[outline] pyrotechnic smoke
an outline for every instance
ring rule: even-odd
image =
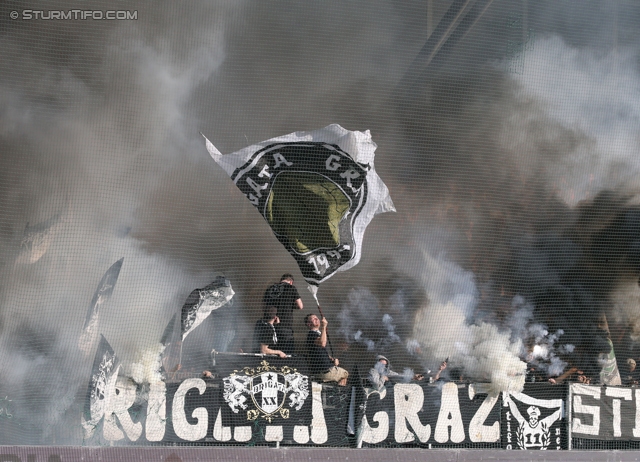
[[[625,324],[629,326],[629,331],[630,339],[634,342],[640,341],[640,288],[637,283],[631,282],[621,286],[613,293],[612,302],[614,306],[614,311],[617,315],[616,323]]]
[[[162,368],[161,355],[165,348],[162,344],[158,344],[139,353],[138,358],[135,358],[132,363],[128,366],[129,370],[124,373],[138,384],[149,384],[158,382],[163,380],[161,368]]]
[[[342,334],[348,342],[356,342],[365,344],[368,351],[374,352],[379,351],[386,351],[394,343],[401,342],[400,337],[396,334],[392,316],[387,313],[382,313],[378,301],[368,289],[354,289],[349,293],[347,302],[338,316],[340,327],[338,331]]]
[[[10,21],[11,9],[72,9],[76,1],[2,2],[0,9],[0,396],[10,396],[20,431],[0,421],[0,444],[79,444],[79,433],[53,436],[52,429],[78,427],[75,384],[85,385],[90,368],[76,347],[91,294],[108,266],[125,256],[116,290],[100,317],[100,329],[137,381],[153,376],[152,357],[164,327],[192,289],[207,284],[218,271],[230,279],[237,294],[237,339],[216,339],[225,347],[247,347],[263,290],[285,272],[299,273],[262,218],[208,157],[199,132],[205,133],[223,153],[285,133],[338,123],[351,130],[370,129],[377,146],[376,169],[389,188],[399,213],[376,218],[367,231],[360,265],[322,285],[319,295],[332,329],[351,344],[338,352],[346,366],[388,348],[396,366],[433,368],[445,358],[471,380],[490,380],[497,389],[519,386],[529,345],[538,346],[550,373],[563,362],[589,364],[599,312],[608,312],[614,342],[620,342],[628,325],[634,342],[638,335],[636,284],[640,271],[640,209],[637,199],[640,76],[637,69],[640,6],[630,2],[612,10],[604,3],[586,8],[554,0],[519,3],[495,0],[477,25],[455,46],[446,47],[408,88],[395,88],[428,37],[424,1],[242,2],[127,1],[117,7],[139,12],[137,21]],[[59,214],[61,218],[44,254],[31,264],[19,258],[26,223],[42,223]],[[212,348],[208,330],[190,334],[191,348],[205,356]],[[84,0],[84,9],[109,10],[113,2]],[[621,349],[614,345],[619,358],[636,351],[633,342]],[[515,54],[508,45],[529,39]],[[314,300],[301,290],[307,312]],[[437,4],[435,23],[448,6]]]
[[[139,22],[27,21],[9,22],[9,4],[0,6],[2,26],[0,105],[0,208],[2,212],[0,235],[0,306],[0,391],[11,398],[14,413],[11,421],[3,418],[0,442],[7,445],[48,442],[80,444],[79,413],[91,366],[76,346],[86,311],[100,277],[115,260],[126,257],[114,294],[100,312],[99,332],[105,335],[124,362],[132,362],[132,375],[148,379],[154,367],[138,365],[149,363],[148,350],[158,343],[163,327],[192,288],[210,281],[215,268],[188,267],[163,255],[147,253],[129,231],[137,223],[142,199],[179,160],[174,155],[179,146],[188,145],[184,106],[196,86],[209,78],[224,59],[224,14],[202,21],[203,10],[195,6],[157,30],[158,21],[174,14],[173,5],[154,5],[154,9],[139,10]],[[61,218],[39,258],[17,258],[26,223],[44,223],[59,213]],[[78,5],[64,2],[22,2],[21,8],[69,9]],[[105,10],[113,6],[106,2],[88,2],[83,7]],[[188,25],[194,35],[187,37],[171,36]],[[133,2],[122,7],[137,9],[145,5]],[[225,5],[217,5],[216,12],[224,13]],[[187,148],[186,157],[195,151]]]

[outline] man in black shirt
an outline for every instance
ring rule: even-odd
[[[280,282],[269,287],[265,293],[263,302],[265,307],[274,305],[277,309],[277,315],[280,320],[276,327],[276,331],[279,339],[279,346],[281,350],[290,355],[294,353],[293,315],[293,311],[297,309],[303,309],[303,304],[297,289],[293,284],[294,280],[291,274],[286,273],[282,277]]]
[[[317,376],[325,382],[336,382],[341,386],[346,386],[349,372],[339,366],[339,360],[330,356],[326,350],[327,340],[327,329],[328,321],[323,317],[321,321],[315,314],[310,314],[305,317],[305,322],[309,330],[306,341],[308,356],[308,364],[311,374]]]
[[[260,354],[268,354],[277,355],[284,359],[287,355],[277,347],[279,347],[279,342],[275,327],[279,321],[278,317],[276,315],[277,309],[272,306],[266,308],[264,312],[263,318],[257,321],[254,330],[253,352]]]

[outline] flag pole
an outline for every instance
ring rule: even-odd
[[[321,319],[324,318],[324,315],[317,296],[318,286],[316,285],[308,284],[307,288],[311,293],[317,305]],[[329,336],[328,329],[327,332],[327,341],[332,358],[333,356],[333,350],[331,342]]]
[[[172,374],[171,379],[173,380],[178,371],[181,369],[182,355],[183,341],[181,341],[180,344],[180,348],[179,359],[178,363],[175,367],[175,369]]]
[[[328,328],[326,332],[327,336],[327,341],[332,358],[334,355],[332,346],[331,341],[329,335]],[[322,320],[323,317],[324,319],[324,316],[320,305],[316,297],[317,306]]]

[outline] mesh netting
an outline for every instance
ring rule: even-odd
[[[640,90],[638,65],[640,4],[625,0],[577,2],[553,0],[255,1],[8,1],[0,3],[0,445],[289,445],[293,446],[552,449],[636,449],[640,441],[636,362],[640,357],[640,206],[638,201]],[[336,357],[341,369],[324,383]]]

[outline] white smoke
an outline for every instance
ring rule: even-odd
[[[8,395],[18,419],[41,430],[22,435],[0,435],[0,442],[16,444],[46,435],[57,428],[79,426],[78,414],[59,426],[77,395],[88,383],[94,349],[86,359],[76,346],[93,292],[105,271],[121,257],[126,257],[111,299],[101,306],[95,332],[103,334],[138,383],[154,381],[158,376],[158,342],[165,324],[191,290],[210,280],[212,268],[188,267],[165,256],[150,253],[129,232],[147,212],[141,205],[167,171],[204,150],[187,105],[199,85],[211,78],[225,60],[225,17],[239,2],[185,8],[176,16],[173,4],[145,7],[142,2],[126,7],[139,10],[140,21],[115,21],[96,27],[76,24],[72,33],[59,24],[26,23],[15,33],[1,37],[0,62],[12,62],[13,76],[0,82],[0,132],[3,136],[3,169],[18,180],[12,188],[20,199],[2,210],[18,235],[28,223],[41,223],[60,211],[62,218],[47,241],[37,246],[37,258],[17,258],[21,242],[0,249],[2,264],[0,356],[0,390]],[[37,37],[39,26],[60,39],[59,55],[32,42],[32,48],[19,36],[26,31]],[[57,443],[80,444],[71,436]],[[82,64],[76,69],[68,57]],[[16,155],[26,162],[15,162]]]
[[[534,322],[533,305],[520,296],[515,296],[512,301],[512,313],[507,322],[511,330],[512,340],[521,339],[523,343],[523,349],[520,356],[530,364],[545,372],[551,377],[560,376],[568,364],[558,356],[573,352],[574,346],[569,344],[558,345],[558,341],[565,332],[561,329],[551,334],[545,324]]]
[[[431,302],[418,311],[415,318],[413,337],[420,343],[425,363],[432,365],[437,364],[448,358],[448,368],[461,368],[465,377],[477,381],[490,381],[494,390],[522,390],[526,365],[520,358],[523,346],[521,339],[512,340],[510,329],[500,330],[497,326],[484,322],[473,324],[473,316],[478,294],[472,273],[463,270],[443,256],[433,257],[425,251],[425,280],[427,292]]]
[[[68,384],[86,384],[90,367],[75,346],[93,291],[105,270],[121,256],[126,259],[112,298],[101,308],[99,327],[138,381],[150,380],[156,372],[157,341],[165,324],[191,290],[212,279],[201,270],[221,262],[247,274],[245,288],[266,275],[265,261],[291,264],[275,239],[251,245],[239,226],[216,227],[230,216],[237,218],[238,193],[223,186],[206,189],[212,178],[194,173],[193,162],[182,170],[174,168],[205,154],[197,130],[211,130],[229,145],[242,143],[245,129],[253,141],[300,129],[322,126],[339,118],[368,129],[380,88],[388,88],[402,74],[424,41],[408,24],[420,15],[399,9],[400,2],[373,2],[370,15],[362,15],[362,3],[350,2],[304,7],[302,2],[282,7],[256,2],[236,16],[230,13],[243,2],[216,2],[205,5],[170,2],[148,6],[131,1],[131,10],[140,6],[140,20],[100,27],[90,23],[69,25],[16,22],[0,39],[4,77],[0,83],[1,179],[10,178],[0,197],[3,219],[0,245],[21,233],[26,222],[41,222],[64,208],[68,218],[37,262],[2,272],[0,354],[0,391],[8,390],[15,414],[47,432],[61,422],[74,391]],[[637,124],[640,104],[636,52],[627,48],[609,56],[570,46],[557,37],[539,39],[527,57],[525,74],[514,77],[518,97],[510,109],[484,92],[494,86],[482,86],[483,113],[487,102],[500,107],[504,141],[525,177],[542,173],[569,205],[608,187],[631,186],[639,177]],[[473,319],[479,295],[474,276],[443,257],[404,258],[393,255],[399,267],[411,275],[424,267],[422,283],[432,302],[418,311],[413,336],[404,343],[408,351],[434,364],[449,356],[451,367],[462,367],[469,378],[492,380],[496,389],[517,388],[522,372],[523,338],[541,338],[534,346],[536,358],[549,362],[559,333],[528,335],[524,311],[521,334]],[[399,291],[388,300],[379,299],[361,287],[349,294],[349,308],[341,318],[344,336],[373,350],[398,344],[403,334]],[[407,162],[404,138],[414,128],[408,127],[395,139],[386,139],[387,157],[378,158],[388,172]],[[394,242],[411,242],[423,235],[427,220],[409,206],[407,215],[417,223],[405,233],[398,221],[387,227]],[[398,251],[380,230],[367,234],[372,256]],[[512,179],[501,165],[477,176],[493,189],[493,178]],[[421,194],[423,183],[397,183],[398,196],[404,187],[422,203],[434,198]],[[631,294],[630,303],[620,301],[631,322],[638,327],[637,295]],[[144,248],[132,237],[116,236],[117,230],[130,227],[145,239]],[[226,85],[214,80],[228,56],[235,59],[226,69]],[[396,123],[386,110],[380,112],[379,130]],[[309,27],[290,28],[283,18],[295,17]],[[27,440],[0,434],[0,443],[17,444]],[[215,246],[222,248],[220,260],[202,255]],[[453,130],[445,140],[450,148],[462,134]],[[443,115],[466,106],[448,102]],[[1,248],[0,260],[13,262],[11,252]],[[56,45],[48,49],[37,42],[43,36]],[[262,264],[254,264],[255,248],[260,248]],[[331,59],[302,59],[322,53]],[[235,48],[227,49],[226,38],[233,39]],[[464,132],[478,133],[473,123]],[[261,220],[260,232],[270,232]],[[239,235],[237,244],[228,235]],[[207,122],[194,121],[200,114]]]
[[[476,325],[468,323],[459,306],[450,302],[444,305],[432,305],[424,307],[417,313],[414,331],[414,337],[421,343],[425,361],[434,364],[449,358],[448,368],[461,368],[465,377],[477,381],[489,381],[494,389],[499,391],[514,390],[522,390],[526,365],[519,357],[522,350],[522,341],[511,342],[509,331],[500,331],[497,326],[487,323]]]
[[[148,384],[162,381],[162,374],[161,369],[162,367],[161,356],[166,346],[159,343],[157,345],[144,349],[138,353],[138,357],[133,363],[126,365],[124,373],[128,376],[135,382],[139,384]]]
[[[631,329],[630,336],[634,342],[640,341],[640,287],[636,281],[632,281],[622,284],[613,292],[612,297],[613,312],[616,317],[614,321],[628,325]]]
[[[396,328],[393,317],[388,313],[383,313],[378,299],[367,288],[354,288],[350,292],[338,316],[340,323],[339,331],[348,342],[354,342],[364,344],[369,352],[385,352],[393,344],[402,342],[401,338],[396,332]],[[390,299],[390,303],[396,310],[399,306],[401,296],[396,292]]]
[[[562,329],[552,334],[543,324],[534,321],[533,305],[519,295],[512,300],[511,315],[501,328],[499,324],[477,320],[476,311],[478,296],[473,274],[464,270],[447,260],[445,256],[433,257],[425,251],[425,278],[435,275],[435,279],[426,279],[427,292],[431,302],[416,314],[413,336],[419,343],[426,363],[432,367],[449,357],[448,369],[459,368],[466,379],[491,382],[493,388],[498,391],[521,390],[524,384],[527,361],[543,370],[550,376],[560,375],[567,365],[560,357],[574,349],[572,345],[557,345],[563,333]]]
[[[504,144],[512,147],[521,160],[518,164],[523,172],[534,172],[532,161],[544,168],[550,184],[568,205],[574,205],[582,200],[590,198],[605,189],[637,189],[640,185],[640,165],[637,154],[640,150],[640,140],[637,129],[640,116],[640,72],[637,67],[638,47],[623,47],[606,52],[586,47],[578,48],[570,45],[558,36],[550,36],[537,40],[532,50],[526,52],[525,71],[520,75],[512,75],[519,87],[516,94],[518,103],[510,118],[505,119]],[[547,150],[545,157],[538,154],[544,144],[562,147],[556,152]]]
[[[420,347],[420,343],[416,339],[412,338],[406,340],[405,345],[406,349],[409,354],[414,355],[418,354],[421,352]]]

